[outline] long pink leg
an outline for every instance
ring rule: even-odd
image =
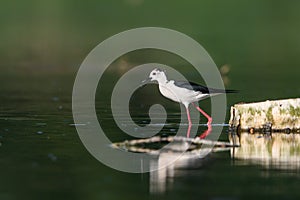
[[[199,137],[201,138],[199,139],[204,139],[205,138],[211,133],[212,129],[212,128],[211,124],[208,124],[208,129],[203,132]]]
[[[208,120],[207,125],[210,125],[212,122],[212,118],[205,112],[199,107],[197,106],[193,103],[192,103],[200,113],[204,115],[207,119]]]
[[[188,124],[187,137],[189,138],[190,137],[190,133],[192,124],[190,114],[189,109],[187,106],[186,109],[188,120],[189,126]]]

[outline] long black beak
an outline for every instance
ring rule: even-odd
[[[151,78],[149,76],[148,78],[142,81],[140,87],[143,87],[147,85],[145,84],[149,84],[147,83],[151,82]]]
[[[141,84],[147,84],[147,83],[151,82],[151,78],[149,77],[141,82],[143,83]]]

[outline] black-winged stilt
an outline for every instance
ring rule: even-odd
[[[209,88],[197,84],[192,82],[180,81],[168,80],[165,72],[157,68],[152,70],[148,78],[142,82],[144,83],[152,81],[157,81],[159,85],[159,90],[162,95],[169,99],[176,102],[181,103],[185,106],[187,114],[188,120],[189,125],[187,133],[187,137],[189,137],[192,124],[189,109],[189,105],[192,104],[200,113],[206,117],[208,121],[207,123],[210,132],[211,128],[212,118],[205,112],[201,108],[193,103],[207,98],[213,96],[226,93],[233,93],[237,91],[233,90],[226,90]]]

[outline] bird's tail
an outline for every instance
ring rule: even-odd
[[[236,90],[231,90],[225,89],[227,90],[220,89],[216,89],[210,88],[209,91],[210,94],[214,94],[218,93],[216,94],[225,93],[237,93],[240,91]]]
[[[237,90],[226,89],[225,92],[226,93],[239,93],[239,91]]]

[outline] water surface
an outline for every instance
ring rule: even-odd
[[[231,150],[213,153],[204,159],[195,160],[191,165],[161,172],[163,179],[153,179],[157,174],[130,174],[116,171],[100,163],[89,154],[78,137],[72,117],[71,102],[72,88],[78,68],[88,52],[100,42],[112,35],[131,28],[146,26],[154,26],[171,28],[189,35],[203,45],[215,61],[219,69],[226,65],[230,70],[223,78],[226,88],[241,90],[239,94],[227,96],[227,121],[230,106],[238,102],[248,102],[272,99],[299,97],[300,49],[299,2],[267,1],[254,0],[250,2],[234,1],[193,1],[189,4],[175,1],[126,1],[92,1],[82,4],[77,2],[59,1],[39,3],[35,1],[18,2],[10,1],[2,2],[0,8],[0,60],[0,199],[118,199],[202,199],[299,199],[299,164],[292,167],[283,167],[281,162],[267,163],[233,156]],[[174,67],[192,81],[204,84],[200,75],[183,59],[170,53],[152,50],[146,50],[141,52],[132,52],[116,60],[105,73],[97,90],[96,107],[99,121],[104,128],[109,138],[114,142],[132,138],[120,131],[113,120],[110,108],[110,96],[113,86],[123,73],[141,63],[158,62]],[[137,92],[131,102],[131,116],[135,122],[141,124],[149,123],[148,108],[155,103],[160,103],[166,108],[168,115],[167,123],[160,135],[174,135],[180,121],[180,107],[159,95],[156,85],[149,85],[142,91]],[[210,112],[210,100],[205,100],[199,104],[205,111]],[[219,140],[229,141],[225,126]],[[206,124],[203,116],[199,124]],[[270,145],[267,138],[262,138]]]

